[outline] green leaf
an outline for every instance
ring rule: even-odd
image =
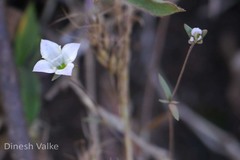
[[[174,104],[178,104],[180,102],[176,101],[172,101],[161,99],[159,99],[159,102],[167,104],[171,103]]]
[[[171,103],[167,106],[169,106],[169,109],[173,117],[178,121],[179,121],[179,112],[177,107],[176,104]]]
[[[159,102],[166,104],[170,103],[170,101],[169,100],[159,99]]]
[[[21,68],[20,70],[19,68],[20,82],[21,97],[23,102],[24,108],[24,112],[27,120],[30,124],[38,117],[40,110],[41,103],[40,96],[40,83],[38,80],[38,79],[35,74],[34,74],[29,70],[28,70]]]
[[[132,4],[137,7],[155,16],[166,16],[179,12],[184,12],[185,10],[179,7],[173,3],[168,1],[156,0],[126,0],[131,4]]]
[[[33,55],[37,48],[39,44],[40,40],[40,32],[39,27],[37,21],[36,12],[33,4],[31,2],[27,7],[23,15],[20,20],[19,27],[18,25],[16,36],[14,42],[15,45],[14,50],[16,64],[19,66],[24,65]]]
[[[172,96],[172,94],[170,88],[162,76],[159,74],[159,80],[160,84],[164,91],[164,93],[167,99],[170,100],[171,100]]]
[[[191,35],[192,28],[190,27],[186,24],[184,24],[184,28],[190,39]]]

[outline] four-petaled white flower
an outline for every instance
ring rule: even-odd
[[[33,69],[33,72],[56,73],[54,74],[58,75],[63,75],[70,76],[74,67],[73,61],[76,59],[79,47],[80,47],[80,43],[71,43],[67,44],[61,48],[61,46],[51,41],[42,39],[40,45],[40,52],[43,59],[39,60],[35,65]]]

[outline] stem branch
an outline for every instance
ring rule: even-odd
[[[169,119],[169,156],[170,160],[173,160],[174,150],[174,127],[173,118],[169,110],[169,117],[168,115]]]

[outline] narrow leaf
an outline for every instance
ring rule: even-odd
[[[19,27],[18,25],[16,36],[14,42],[14,48],[15,60],[18,66],[20,66],[25,65],[25,64],[29,59],[33,57],[34,52],[38,46],[38,45],[40,41],[40,31],[39,26],[37,22],[37,18],[35,9],[33,4],[31,2],[27,7],[21,19],[20,20]]]
[[[155,16],[161,16],[159,17],[166,16],[179,12],[184,12],[185,10],[179,7],[175,4],[171,2],[167,1],[157,0],[128,0],[126,1],[130,3],[137,7]]]
[[[159,80],[160,84],[164,91],[164,93],[167,99],[170,100],[172,96],[172,94],[170,88],[162,76],[159,74]]]
[[[38,116],[39,115],[41,102],[40,97],[40,83],[37,78],[35,74],[34,74],[29,70],[28,70],[21,68],[19,71],[20,78],[21,96],[24,106],[24,110],[26,118],[28,122],[28,123],[32,123]]]
[[[172,101],[169,103],[175,104],[179,104],[179,102],[177,101]]]
[[[189,37],[191,37],[191,34],[192,28],[190,27],[186,24],[184,24],[184,28]]]
[[[169,100],[159,99],[159,102],[166,104],[170,103],[170,101]]]
[[[178,109],[176,105],[172,103],[171,103],[167,106],[169,106],[169,109],[173,117],[178,121],[179,121],[179,113]]]
[[[173,101],[161,99],[159,99],[159,102],[166,104],[172,103],[173,104],[178,104],[180,102],[176,101]]]

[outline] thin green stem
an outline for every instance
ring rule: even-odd
[[[191,52],[195,44],[194,42],[193,44],[190,45],[192,46],[190,46],[185,59],[181,70],[177,80],[177,82],[174,88],[172,95],[172,99],[173,99],[177,91],[182,78],[184,72],[186,67],[187,62],[189,58]]]
[[[169,156],[170,160],[173,160],[174,150],[174,125],[173,118],[169,110]]]
[[[174,152],[174,125],[173,118],[170,113],[169,116],[169,154],[170,160],[173,160]],[[185,59],[179,75],[177,81],[176,85],[175,85],[171,99],[172,101],[177,91],[182,78],[184,72],[191,52],[195,44],[194,42],[189,48]]]

